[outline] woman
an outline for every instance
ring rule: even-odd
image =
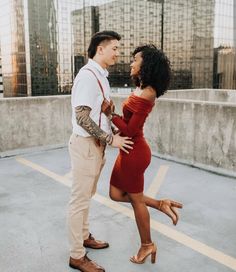
[[[169,200],[157,200],[144,195],[143,193],[144,183],[144,173],[151,160],[151,152],[149,147],[145,140],[143,133],[143,125],[148,115],[151,111],[154,105],[156,96],[158,98],[166,92],[170,81],[170,65],[169,61],[162,51],[158,50],[154,45],[147,45],[136,48],[133,54],[134,59],[131,65],[131,75],[137,87],[136,89],[123,104],[123,118],[114,113],[112,114],[111,119],[114,124],[119,130],[121,134],[132,138],[133,143],[133,148],[128,154],[122,151],[119,153],[112,172],[110,183],[110,196],[112,200],[122,202],[130,202],[133,208],[138,229],[141,241],[141,246],[137,254],[129,259],[138,264],[144,263],[145,260],[150,254],[152,263],[155,263],[157,247],[152,241],[150,230],[150,218],[147,206],[161,211],[168,215],[172,220],[175,226],[178,221],[178,214],[175,208],[182,208],[182,204]]]

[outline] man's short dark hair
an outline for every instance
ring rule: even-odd
[[[118,42],[121,38],[121,37],[117,32],[111,31],[101,31],[96,33],[92,36],[88,50],[88,56],[89,58],[93,58],[95,56],[97,49],[98,46],[104,41],[118,40]]]

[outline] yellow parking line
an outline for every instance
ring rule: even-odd
[[[64,175],[64,178],[72,180],[72,171],[69,172]]]
[[[20,157],[16,157],[16,160],[22,164],[23,164],[30,167],[39,172],[59,182],[63,184],[63,185],[70,186],[70,184],[69,180],[64,177],[57,174],[41,166],[30,161]]]
[[[174,240],[212,259],[219,263],[224,265],[230,268],[236,272],[236,259],[217,250],[184,234],[156,221],[156,220],[151,219],[151,228]],[[22,158],[17,157],[16,160],[21,163],[32,168],[37,171],[65,185],[69,187],[71,186],[71,182],[67,179],[51,171],[32,162]],[[109,199],[103,196],[96,194],[93,199],[104,205],[133,219],[134,219],[133,211],[132,210]]]
[[[160,188],[160,187],[163,182],[169,167],[170,166],[165,165],[161,165],[158,171],[156,176],[151,184],[145,193],[147,195],[150,197],[155,197]]]
[[[210,247],[205,244],[194,239],[161,223],[155,220],[151,219],[151,228],[176,241],[214,260],[236,271],[236,259],[230,256],[225,254],[222,252]],[[133,211],[132,210],[109,199],[96,193],[94,199],[104,205],[133,219],[134,219]]]

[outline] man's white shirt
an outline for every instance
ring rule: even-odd
[[[105,98],[110,102],[110,86],[107,78],[108,74],[107,70],[102,68],[99,64],[91,59],[90,58],[87,64],[81,68],[75,79],[73,84],[71,96],[72,112],[72,119],[73,133],[77,134],[81,136],[86,137],[91,136],[82,127],[77,124],[76,119],[75,108],[79,106],[87,106],[91,108],[90,117],[98,126],[99,124],[99,120],[103,98],[102,92],[97,80],[98,78],[103,88]],[[110,135],[111,129],[110,122],[106,116],[103,112],[101,115],[101,129]],[[96,74],[97,78],[95,76],[92,72],[85,69],[90,69]]]

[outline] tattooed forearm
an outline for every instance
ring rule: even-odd
[[[112,135],[110,135],[105,132],[91,119],[89,115],[91,110],[91,108],[87,106],[79,106],[75,108],[75,112],[76,116],[77,124],[80,126],[87,132],[92,136],[93,136],[98,139],[104,143],[106,143],[111,144],[112,140]]]

